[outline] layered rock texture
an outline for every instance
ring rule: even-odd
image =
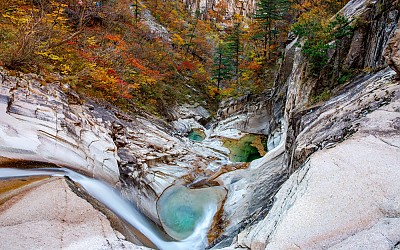
[[[376,1],[372,4],[366,1],[350,1],[342,11],[350,20],[365,18],[365,26],[357,27],[350,42],[339,51],[332,51],[331,63],[347,64],[347,67],[360,68],[360,73],[342,86],[323,76],[316,79],[307,74],[308,64],[297,44],[302,41],[296,40],[288,45],[276,86],[276,93],[283,89],[286,94],[286,103],[283,115],[268,119],[276,121],[283,117],[283,130],[286,134],[282,143],[285,151],[278,146],[262,159],[251,163],[250,168],[239,173],[234,172],[221,176],[230,191],[225,206],[225,216],[233,221],[214,248],[236,249],[394,249],[400,245],[399,220],[400,209],[397,194],[400,189],[395,177],[399,176],[400,112],[399,105],[400,89],[396,73],[397,35],[399,12],[397,2]],[[332,90],[332,98],[325,102],[310,104],[311,97],[318,94],[329,85]],[[274,99],[273,95],[271,105],[264,105],[266,113],[273,114]],[[241,232],[233,240],[233,245],[229,244],[235,232]],[[284,181],[283,187],[277,188]],[[274,128],[273,122],[269,127]],[[388,63],[384,58],[385,53]]]
[[[121,249],[144,250],[148,248],[137,246],[125,240],[124,236],[113,229],[105,215],[95,209],[85,200],[73,193],[63,178],[55,178],[36,181],[0,195],[1,204],[0,207],[0,233],[1,247],[4,249]],[[13,184],[1,182],[2,187]],[[12,192],[12,197],[6,197],[11,195]]]
[[[197,169],[206,168],[209,162],[218,158],[218,154],[212,150],[195,147],[188,139],[173,136],[177,131],[164,122],[145,115],[139,116],[125,113],[107,104],[101,104],[88,100],[84,101],[66,85],[61,87],[58,83],[44,84],[41,78],[33,74],[13,76],[1,68],[0,73],[0,156],[4,160],[18,160],[44,162],[66,167],[85,173],[92,177],[105,180],[114,185],[118,183],[126,187],[127,196],[134,200],[151,218],[157,221],[158,217],[155,208],[155,202],[164,189],[176,182],[181,177],[195,173]],[[193,113],[193,117],[202,118],[202,109],[195,107]],[[201,125],[193,119],[197,126]]]
[[[329,62],[334,74],[327,74],[325,68],[317,78],[309,73],[309,64],[298,46],[303,41],[296,39],[287,46],[275,86],[261,95],[248,95],[239,99],[223,102],[218,113],[218,122],[210,124],[210,114],[199,105],[186,105],[170,111],[175,120],[168,123],[145,114],[125,113],[107,104],[81,99],[76,93],[58,83],[42,84],[43,80],[33,74],[14,76],[4,70],[0,69],[0,164],[18,160],[45,162],[74,169],[118,186],[126,197],[131,200],[154,222],[161,224],[156,207],[157,201],[166,189],[173,185],[191,187],[222,186],[218,202],[223,201],[223,208],[214,224],[212,240],[219,235],[209,248],[221,249],[398,249],[400,244],[400,187],[397,178],[400,174],[400,150],[399,19],[400,14],[398,1],[374,1],[354,0],[349,2],[341,12],[354,24],[358,23],[352,37],[344,38],[338,47],[330,52]],[[77,238],[66,229],[65,234],[58,231],[55,237],[45,241],[52,246],[79,248],[89,243],[101,248],[129,247],[109,226],[101,214],[88,208],[85,202],[72,194],[63,179],[56,179],[31,189],[0,213],[6,226],[27,232],[20,224],[11,222],[20,220],[11,213],[29,200],[44,201],[36,194],[50,189],[45,206],[53,206],[66,214],[54,214],[54,226],[45,216],[28,213],[38,218],[28,229],[40,224],[48,228],[63,228],[59,221],[74,221],[75,215],[63,205],[69,200],[88,213],[98,227],[90,234],[83,233]],[[229,150],[223,146],[222,138],[238,139],[250,133],[262,135],[268,138],[265,156],[248,164],[230,162],[228,158]],[[218,2],[186,1],[192,9],[213,8]],[[201,142],[194,142],[184,137],[194,129],[204,132],[205,139]],[[196,209],[186,209],[184,203],[178,208],[189,218],[182,222],[185,229]],[[313,102],[313,98],[328,88],[331,94],[329,101]],[[344,74],[344,69],[352,69],[352,79],[345,83],[339,83],[336,79]],[[80,220],[78,224],[86,226],[87,220]],[[98,240],[99,236],[110,243]]]
[[[223,11],[226,13],[223,13],[225,19],[230,19],[234,14],[238,14],[244,16],[250,16],[254,13],[256,6],[256,0],[250,0],[246,1],[242,0],[229,0],[225,1],[215,0],[183,0],[183,1],[187,8],[194,13],[198,11],[202,14],[207,14],[207,12],[211,10],[216,11]]]
[[[86,172],[94,177],[103,179],[113,183],[118,182],[119,174],[117,159],[117,153],[115,145],[107,130],[102,126],[96,126],[99,121],[94,117],[88,115],[88,108],[77,104],[78,96],[74,101],[74,96],[68,96],[56,85],[43,86],[35,75],[25,75],[21,77],[10,76],[6,71],[0,70],[0,82],[0,156],[10,159],[45,162],[66,166]]]

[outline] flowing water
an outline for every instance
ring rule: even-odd
[[[185,239],[180,241],[172,241],[150,220],[141,213],[139,211],[134,204],[123,198],[118,191],[101,181],[87,177],[68,169],[62,168],[25,169],[0,168],[0,179],[35,176],[67,176],[73,181],[80,184],[86,191],[87,193],[100,202],[113,212],[120,218],[142,233],[145,236],[158,248],[164,250],[171,250],[189,249],[193,250],[206,248],[207,242],[207,232],[213,218],[215,212],[210,205],[203,210],[202,220],[197,223],[192,234]]]

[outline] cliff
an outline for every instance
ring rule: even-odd
[[[398,45],[399,11],[398,2],[376,1],[350,1],[340,12],[356,25],[352,37],[340,41],[343,45],[329,52],[331,67],[353,69],[355,73],[351,79],[344,84],[336,81],[338,76],[321,71],[319,76],[311,76],[309,69],[309,62],[300,48],[301,40],[297,39],[288,44],[274,90],[275,94],[263,106],[263,112],[274,116],[268,118],[272,135],[275,127],[279,133],[284,135],[280,144],[262,159],[252,162],[248,170],[237,173],[230,173],[221,177],[230,192],[226,202],[225,216],[231,223],[214,248],[239,249],[392,249],[399,245],[399,215],[398,199],[394,194],[399,192],[400,188],[393,176],[398,176],[400,135],[399,130],[399,104],[400,88],[396,73],[398,69]],[[321,94],[328,86],[331,90],[331,96],[328,101],[311,102],[312,97]],[[284,112],[274,112],[284,93]],[[238,237],[231,238],[239,231]],[[276,121],[282,121],[282,126]]]
[[[234,14],[238,14],[242,16],[249,17],[253,15],[255,11],[256,5],[256,1],[254,0],[245,1],[241,0],[229,0],[225,1],[215,0],[183,0],[185,5],[188,10],[194,13],[199,10],[202,15],[208,14],[207,13],[212,10],[215,11],[223,11],[224,19],[229,20]]]
[[[274,87],[259,95],[247,95],[235,100],[231,99],[221,103],[217,122],[209,124],[210,114],[198,104],[171,107],[170,113],[173,121],[167,122],[144,113],[124,112],[109,104],[77,95],[70,87],[56,82],[47,85],[35,74],[17,74],[1,69],[0,104],[0,162],[2,166],[29,166],[30,162],[42,162],[74,169],[87,175],[104,180],[120,189],[125,197],[133,201],[144,214],[157,224],[161,225],[158,208],[158,201],[169,187],[174,186],[186,190],[177,209],[192,218],[189,207],[196,203],[187,199],[196,200],[197,187],[219,186],[221,201],[226,188],[227,194],[208,234],[213,249],[396,249],[400,245],[399,192],[400,119],[399,50],[400,42],[399,1],[374,1],[352,0],[340,11],[355,28],[351,36],[342,38],[339,45],[329,50],[328,65],[316,75],[310,73],[310,62],[301,50],[305,40],[296,37],[287,46]],[[249,133],[267,136],[266,155],[249,163],[233,163],[229,161],[229,151],[224,144],[225,139],[239,139]],[[212,8],[219,2],[185,1],[191,10]],[[206,138],[201,142],[192,141],[185,137],[193,129],[200,129]],[[244,8],[249,13],[255,4],[249,0],[248,7],[237,7],[238,2],[227,2],[228,14]],[[61,180],[48,184],[53,189],[66,185]],[[328,98],[319,98],[326,89],[330,89]],[[115,235],[111,233],[106,236],[115,240]],[[347,81],[337,81],[345,75]],[[64,186],[60,192],[68,192]]]

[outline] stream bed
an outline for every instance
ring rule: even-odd
[[[194,191],[200,194],[202,205],[198,208],[194,208],[189,206],[186,198],[183,204],[175,204],[177,212],[171,211],[170,207],[166,210],[169,214],[183,216],[188,215],[188,218],[179,218],[185,221],[192,222],[192,226],[184,223],[184,229],[191,228],[175,240],[170,237],[153,222],[141,213],[135,205],[126,199],[115,189],[103,182],[83,175],[65,168],[43,168],[27,169],[5,168],[0,168],[0,181],[8,180],[24,177],[30,178],[53,177],[67,177],[74,182],[78,184],[92,197],[101,203],[110,210],[122,220],[140,232],[159,249],[172,249],[176,250],[183,249],[204,249],[207,245],[207,233],[213,219],[215,213],[218,207],[214,199],[209,200],[204,198],[213,193],[208,190],[203,194],[201,189]],[[174,198],[174,200],[182,200],[179,196]],[[197,197],[193,195],[192,200],[195,201]],[[196,211],[196,217],[192,217],[195,215],[191,211]],[[181,213],[183,208],[187,213]],[[167,196],[172,196],[170,191]],[[182,191],[182,186],[178,189]],[[187,198],[187,193],[183,194]],[[198,203],[193,202],[194,206]]]

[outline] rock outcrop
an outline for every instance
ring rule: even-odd
[[[297,139],[297,150],[304,150],[305,145],[317,147],[315,142],[324,137],[341,134],[341,120],[330,123],[330,115],[348,120],[350,127],[344,129],[353,134],[344,136],[343,142],[336,144],[326,144],[325,149],[320,150],[311,155],[304,165],[289,178],[276,195],[276,200],[271,210],[264,220],[242,232],[238,237],[238,245],[250,247],[252,249],[320,249],[324,248],[341,249],[358,249],[368,246],[368,249],[391,249],[400,241],[399,220],[400,209],[397,194],[400,190],[396,177],[400,174],[398,166],[400,162],[400,135],[399,131],[400,119],[400,88],[397,81],[393,80],[394,72],[386,70],[355,87],[365,89],[352,97],[352,90],[347,90],[347,96],[339,96],[314,115],[305,116],[313,122],[304,129]],[[362,105],[370,100],[367,106],[374,110],[361,110]],[[360,117],[355,121],[350,122],[354,117],[346,117],[350,114]],[[373,102],[387,98],[391,99],[376,104]]]
[[[385,53],[384,55],[388,65],[396,72],[399,77],[400,75],[400,27],[399,29],[400,25],[398,22],[397,27],[390,40],[386,48]]]
[[[83,99],[75,93],[66,85],[62,86],[58,83],[42,84],[43,80],[39,76],[32,74],[22,74],[18,76],[13,76],[5,70],[0,69],[0,156],[3,162],[7,160],[35,161],[49,163],[83,172],[89,176],[107,181],[111,184],[119,186],[126,197],[132,201],[149,217],[154,221],[159,223],[156,204],[158,198],[166,188],[174,184],[186,184],[194,179],[207,168],[209,163],[224,156],[219,152],[215,151],[212,147],[203,147],[183,137],[179,136],[179,132],[165,122],[145,114],[139,115],[128,114],[110,105]],[[207,118],[208,114],[201,108],[197,107],[198,118]],[[193,120],[197,126],[201,126],[197,121]]]
[[[3,249],[114,249],[121,249],[144,250],[149,248],[137,246],[125,240],[123,236],[112,228],[106,216],[95,209],[85,200],[73,193],[63,178],[56,178],[34,182],[31,184],[12,191],[14,196],[1,204],[0,209],[0,233],[1,245]],[[2,193],[0,198],[7,194]]]
[[[361,22],[351,37],[341,41],[343,45],[330,53],[332,67],[338,69],[339,65],[356,70],[352,79],[341,86],[337,80],[323,76],[316,79],[308,74],[308,64],[299,47],[302,41],[295,39],[287,47],[274,88],[260,96],[249,95],[239,99],[224,102],[219,112],[219,123],[209,125],[209,114],[199,106],[193,107],[187,106],[171,113],[175,120],[170,124],[145,114],[135,115],[123,112],[110,105],[82,99],[67,87],[57,83],[43,85],[41,78],[33,74],[14,76],[4,70],[0,69],[0,163],[5,164],[7,159],[46,162],[74,169],[118,185],[126,197],[133,201],[150,219],[161,225],[156,208],[157,200],[168,187],[181,184],[190,186],[221,185],[228,191],[220,217],[221,235],[213,244],[213,249],[302,249],[355,249],[359,248],[390,249],[400,245],[399,222],[400,206],[398,181],[400,160],[400,86],[396,75],[399,71],[399,18],[398,1],[378,1],[351,0],[341,12],[354,23]],[[268,154],[250,164],[233,164],[227,160],[229,151],[222,145],[220,137],[239,138],[247,133],[268,135]],[[194,128],[201,128],[207,137],[200,144],[183,137]],[[310,99],[326,88],[330,88],[332,96],[327,102],[311,103]],[[188,7],[194,10],[216,5],[214,1],[186,1]],[[121,242],[110,232],[103,236],[116,244]],[[58,179],[55,192],[70,192],[58,187],[66,184]],[[93,238],[99,237],[95,230]]]
[[[34,75],[24,75],[20,77],[13,76],[0,68],[0,156],[5,158],[30,161],[46,162],[68,167],[85,172],[93,177],[103,179],[114,184],[118,181],[119,177],[117,149],[107,129],[102,126],[98,125],[100,121],[89,115],[89,107],[85,107],[77,103],[73,96],[69,96],[57,86],[51,84],[44,86],[40,83],[40,79]]]
[[[320,80],[307,75],[307,62],[297,44],[302,41],[295,39],[287,47],[275,88],[267,114],[279,114],[267,119],[278,121],[282,119],[281,126],[272,123],[271,132],[281,127],[281,141],[278,146],[263,158],[252,162],[248,169],[229,173],[219,177],[229,190],[223,217],[231,222],[222,237],[216,241],[213,249],[317,249],[333,248],[348,249],[364,248],[371,244],[371,249],[390,249],[396,245],[400,236],[398,232],[398,201],[392,196],[400,191],[393,176],[399,175],[397,167],[400,163],[399,152],[399,96],[400,90],[395,71],[387,67],[383,56],[385,48],[395,48],[397,43],[395,30],[399,19],[399,11],[395,2],[375,1],[371,4],[366,1],[349,1],[341,13],[351,20],[364,20],[366,26],[359,25],[346,46],[340,48],[340,52],[330,52],[338,58],[332,60],[360,70],[350,81],[342,85],[336,83],[328,85]],[[311,105],[310,98],[327,86],[331,87],[332,99]],[[284,112],[272,112],[273,103],[283,92],[286,100]],[[396,49],[386,53],[395,57]],[[365,239],[368,235],[372,236],[368,240],[357,242],[358,239]],[[237,232],[242,232],[235,238]]]
[[[242,0],[237,1],[233,0],[222,0],[224,1],[218,0],[182,0],[188,10],[194,13],[198,10],[202,15],[206,15],[210,10],[217,11],[224,11],[223,15],[225,20],[229,20],[234,14],[238,14],[249,17],[252,16],[255,11],[256,5],[256,0],[250,0],[246,1]]]

